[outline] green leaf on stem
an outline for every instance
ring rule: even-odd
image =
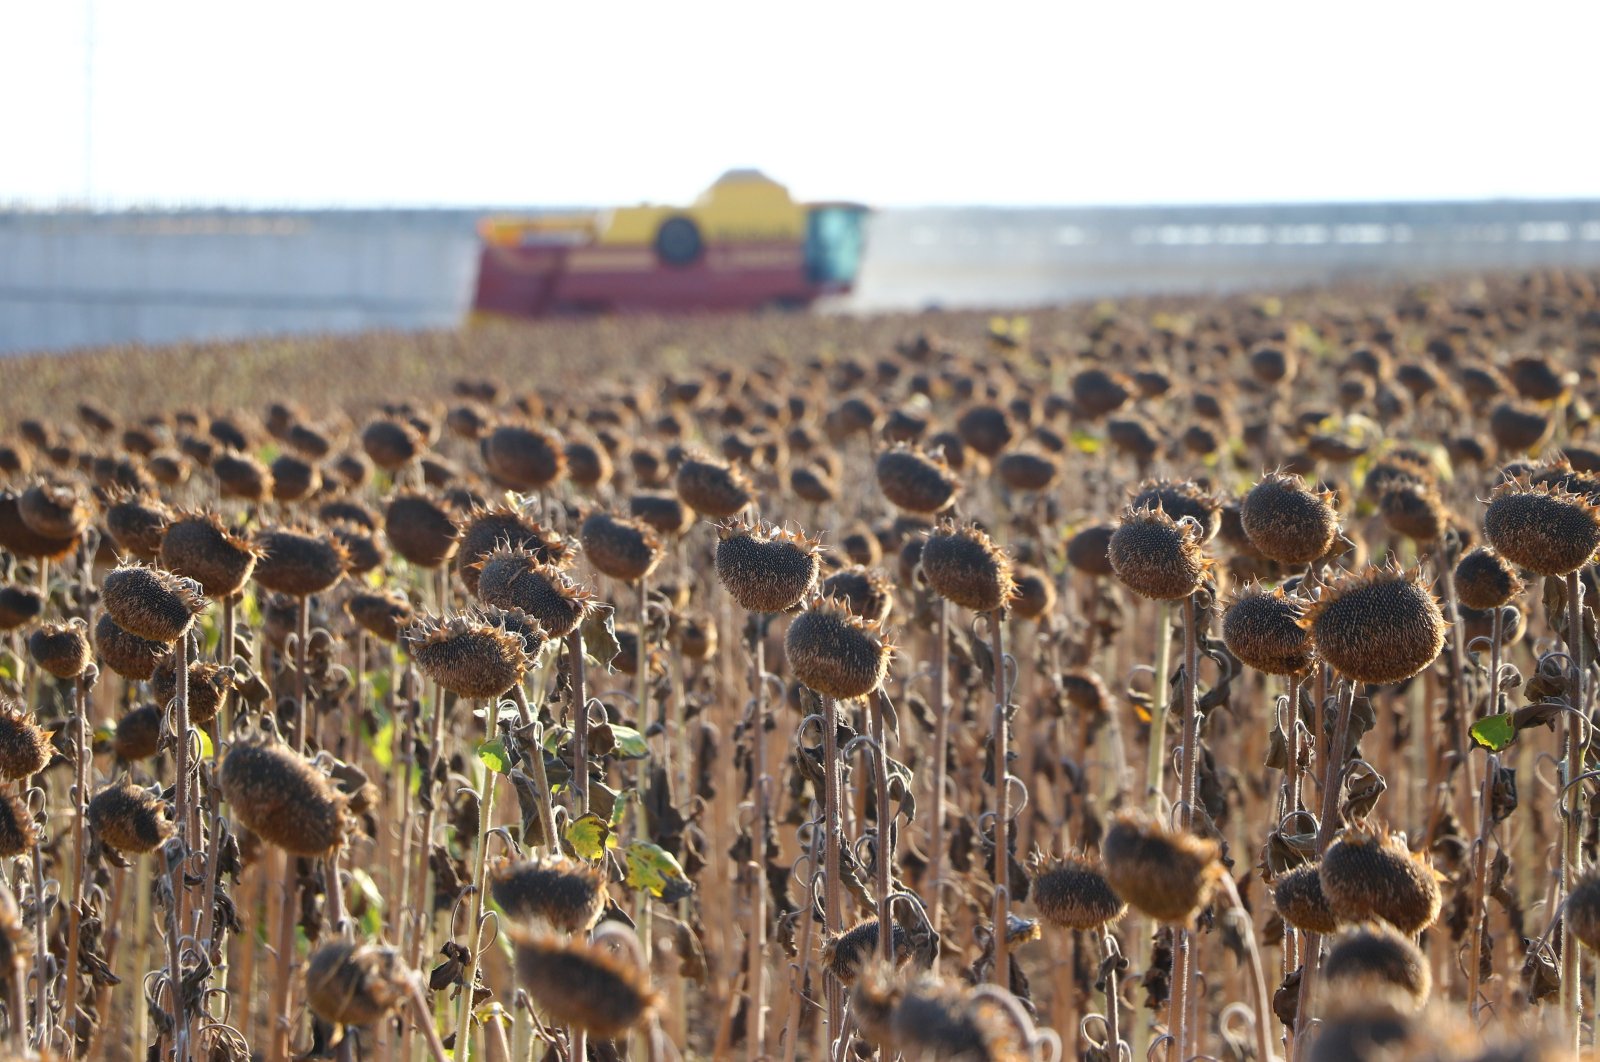
[[[1480,747],[1493,752],[1501,752],[1513,743],[1517,735],[1518,729],[1510,714],[1486,716],[1474,722],[1470,728],[1470,734],[1474,742]]]
[[[477,748],[477,758],[490,770],[499,774],[506,774],[511,768],[511,758],[506,749],[503,738],[479,744]]]
[[[615,740],[615,750],[621,759],[628,760],[642,759],[649,757],[649,750],[645,737],[635,729],[616,724],[609,724]]]
[[[374,881],[366,871],[359,867],[351,867],[351,900],[359,899],[360,904],[350,904],[361,908],[360,922],[367,936],[373,938],[380,936],[383,930],[383,918],[384,900]]]
[[[545,730],[542,737],[542,744],[545,750],[552,754],[558,753],[572,737],[573,732],[570,728],[563,726],[552,726]]]
[[[387,703],[391,685],[389,671],[384,669],[371,670],[370,662],[367,681],[368,694],[373,704],[382,705]]]
[[[664,849],[650,842],[637,841],[629,844],[624,851],[627,874],[625,882],[629,887],[646,891],[665,902],[673,903],[692,895],[694,888],[676,859]]]
[[[580,817],[568,825],[565,838],[578,856],[591,862],[599,861],[606,849],[616,847],[616,842],[609,825],[598,815],[591,812]]]
[[[634,790],[622,790],[614,795],[609,821],[610,827],[614,833],[621,830],[629,804],[638,798]]]
[[[372,736],[369,745],[374,761],[381,769],[386,770],[390,769],[393,759],[394,718],[390,717]]]
[[[485,1026],[491,1021],[499,1021],[509,1030],[512,1025],[512,1018],[503,1005],[497,1001],[491,1001],[477,1007],[472,1013],[479,1024]]]

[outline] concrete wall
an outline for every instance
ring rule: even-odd
[[[887,210],[872,216],[865,268],[847,309],[1025,305],[1146,292],[1222,291],[1315,284],[1352,276],[1560,266],[1600,267],[1600,201],[1441,203],[1226,207],[1023,209],[941,208]],[[449,327],[459,321],[470,301],[475,267],[475,210],[119,213],[0,213],[0,353],[106,344],[385,328]]]
[[[458,212],[200,213],[150,214],[0,214],[0,352],[122,342],[160,343],[177,340],[304,332],[449,327],[458,321],[471,296],[475,265],[474,215]]]
[[[934,209],[888,212],[876,217],[866,270],[854,297],[866,306],[1019,305],[1147,292],[1200,292],[1311,285],[1354,276],[1561,266],[1600,267],[1600,201],[1437,204],[1342,204],[1328,205],[1010,210]]]

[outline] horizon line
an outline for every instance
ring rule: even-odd
[[[330,201],[314,203],[227,201],[223,200],[87,202],[66,198],[50,203],[24,199],[0,201],[0,215],[86,214],[111,215],[177,213],[291,214],[333,212],[360,213],[463,213],[596,211],[651,202],[647,199],[625,204],[565,203],[497,203],[395,202],[361,203]],[[1476,196],[1327,198],[1236,200],[1159,200],[1132,202],[1025,202],[1013,203],[934,201],[868,205],[872,211],[959,210],[1025,211],[1070,210],[1250,209],[1288,207],[1350,207],[1354,206],[1585,203],[1600,203],[1600,193],[1572,195],[1496,195]]]

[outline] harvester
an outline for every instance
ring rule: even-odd
[[[862,249],[865,206],[841,202],[796,203],[784,186],[753,170],[733,170],[723,175],[688,208],[645,205],[580,214],[487,217],[478,225],[482,244],[473,309],[476,315],[510,317],[799,309],[811,306],[820,297],[850,292],[857,275]]]

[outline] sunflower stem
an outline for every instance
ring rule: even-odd
[[[1289,676],[1288,683],[1289,718],[1289,730],[1286,743],[1289,762],[1285,780],[1287,789],[1284,802],[1286,813],[1300,812],[1303,808],[1303,776],[1301,767],[1300,718],[1299,708],[1303,676],[1303,672],[1297,672]]]
[[[810,1002],[805,995],[805,985],[809,978],[812,956],[811,940],[816,920],[813,916],[814,892],[808,883],[805,916],[801,920],[798,948],[799,966],[790,966],[791,992],[783,1035],[784,1062],[795,1062],[802,1022],[810,1013]],[[807,854],[808,882],[813,881],[822,841],[822,834],[813,829],[810,850]]]
[[[418,851],[413,857],[416,863],[414,874],[408,873],[408,879],[403,888],[410,891],[409,902],[403,905],[412,913],[413,934],[411,938],[409,966],[414,970],[420,966],[432,922],[432,900],[428,893],[429,872],[431,861],[432,837],[437,811],[433,790],[436,765],[442,762],[441,746],[444,730],[444,691],[437,683],[429,681],[433,691],[431,728],[427,762],[418,765],[422,772],[417,786],[424,808]],[[402,1055],[409,1054],[411,1032],[408,1028],[402,1035]],[[430,1012],[427,1019],[432,1032],[432,1016]]]
[[[1468,785],[1459,789],[1469,795],[1476,786],[1475,764],[1467,754],[1470,748],[1469,729],[1469,705],[1464,684],[1466,671],[1462,629],[1453,565],[1448,551],[1447,538],[1437,541],[1434,551],[1440,568],[1440,580],[1444,594],[1444,616],[1446,623],[1446,648],[1449,654],[1450,675],[1447,687],[1447,707],[1452,712],[1451,749],[1458,761],[1457,765],[1468,772]]]
[[[482,914],[488,844],[487,835],[491,827],[496,773],[485,765],[483,788],[480,803],[472,888],[471,913],[467,926],[468,940],[462,974],[464,985],[461,995],[455,1044],[455,1058],[463,1062],[471,1057],[471,1020],[474,991],[477,975],[477,957],[479,953],[479,926]],[[485,712],[485,742],[493,741],[497,731],[498,700],[490,697]]]
[[[19,1058],[24,1055],[27,1037],[26,1026],[26,1005],[24,997],[24,986],[26,979],[26,963],[19,957],[13,957],[7,995],[8,1015],[7,1041],[18,1049]]]
[[[765,964],[766,918],[765,860],[767,847],[768,821],[765,730],[766,720],[765,644],[766,616],[751,615],[748,627],[754,671],[753,682],[755,695],[751,726],[753,809],[751,856],[751,923],[746,934],[750,1008],[749,1054],[753,1062],[765,1056],[767,983]],[[643,614],[641,606],[641,631],[643,627]]]
[[[1295,815],[1303,810],[1303,779],[1301,765],[1302,755],[1300,713],[1299,709],[1303,672],[1295,672],[1288,677],[1288,716],[1287,753],[1289,760],[1280,807],[1280,815]],[[1284,927],[1284,940],[1281,952],[1283,977],[1288,978],[1299,965],[1304,955],[1305,934],[1286,923]],[[1286,1055],[1293,1059],[1295,1050],[1295,1028],[1292,1022],[1284,1026],[1283,1039]]]
[[[301,595],[297,600],[297,638],[295,650],[295,749],[303,755],[306,751],[308,716],[308,676],[307,645],[309,638],[309,598]]]
[[[187,1060],[191,1033],[189,1009],[181,991],[182,979],[181,955],[183,939],[188,930],[187,880],[184,867],[192,846],[193,797],[189,784],[188,635],[179,636],[174,647],[176,695],[173,705],[173,729],[175,736],[175,808],[177,857],[174,861],[171,886],[174,940],[170,944],[169,988],[176,1026],[174,1059],[178,1062]]]
[[[588,813],[589,806],[587,737],[589,716],[586,689],[586,674],[582,631],[577,627],[568,637],[571,674],[571,690],[573,709],[572,769],[571,784],[574,806],[574,819]]]
[[[279,934],[278,975],[274,993],[275,1003],[273,1010],[275,1057],[288,1058],[292,1038],[291,989],[296,943],[294,928],[296,920],[293,903],[297,879],[295,856],[285,853],[285,870],[283,888],[287,893],[280,917]],[[294,696],[295,706],[294,747],[303,757],[307,747],[308,703],[308,682],[307,643],[309,639],[309,597],[302,595],[297,598],[296,638],[294,660]]]
[[[1328,736],[1328,754],[1323,765],[1321,788],[1321,812],[1317,837],[1317,853],[1319,858],[1331,842],[1337,830],[1340,819],[1338,803],[1343,781],[1343,769],[1355,691],[1353,686],[1347,682],[1336,690],[1337,710],[1333,730]]]
[[[544,846],[552,856],[559,856],[561,852],[553,816],[551,792],[544,760],[544,748],[541,744],[536,746],[527,754],[537,790],[537,809],[545,842]],[[521,718],[531,720],[533,716],[524,690],[520,683],[511,690]]]
[[[433,1062],[450,1062],[436,1028],[427,997],[422,988],[420,975],[413,974],[407,978],[409,994],[415,1013],[414,1025],[422,1031]]]
[[[234,657],[236,632],[236,603],[241,595],[233,594],[222,599],[222,621],[217,650],[217,662],[225,666],[230,665]]]
[[[1008,944],[1010,864],[1009,842],[1008,723],[1005,657],[1003,651],[1003,611],[990,612],[991,652],[993,658],[995,703],[993,711],[991,739],[995,790],[995,804],[993,877],[995,882],[993,918],[994,944],[994,983],[1009,992],[1011,984]]]
[[[1493,784],[1498,768],[1498,757],[1489,755],[1479,794],[1477,838],[1473,847],[1473,877],[1467,1002],[1470,1014],[1476,1020],[1479,1010],[1483,936],[1486,918],[1485,902],[1487,889],[1488,861],[1487,855],[1492,827],[1492,796]]]
[[[1120,1060],[1122,1044],[1120,1025],[1120,1012],[1119,961],[1122,957],[1118,942],[1108,926],[1102,926],[1100,931],[1105,973],[1105,1047],[1112,1060]]]
[[[78,958],[82,907],[84,899],[85,851],[83,840],[85,804],[89,779],[88,764],[88,743],[86,739],[87,692],[85,676],[81,675],[74,682],[75,712],[71,726],[74,767],[72,822],[73,879],[71,901],[67,911],[67,947],[64,965],[65,983],[63,1014],[68,1029],[69,1041],[75,1047],[79,1039],[77,1004],[79,989]]]
[[[933,785],[928,878],[932,892],[929,913],[930,923],[935,934],[940,933],[943,911],[943,871],[947,844],[945,830],[947,767],[949,735],[949,604],[942,595],[935,595],[938,622],[934,658],[933,713],[936,721],[933,750]],[[938,974],[939,958],[934,958],[933,973]]]
[[[648,574],[639,578],[637,586],[637,614],[635,696],[638,729],[642,734],[649,730],[649,652],[647,622],[648,612]],[[651,954],[653,950],[653,935],[649,893],[641,891],[635,894],[637,922],[644,954],[642,964],[648,974],[651,967]],[[638,839],[649,841],[641,805],[635,823]],[[760,996],[756,999],[756,1028],[761,1029]],[[629,1033],[629,1050],[637,1046],[635,1035]],[[643,786],[637,790],[642,794]]]
[[[1147,795],[1152,812],[1159,813],[1164,786],[1167,751],[1165,741],[1171,649],[1171,605],[1161,601],[1156,606],[1158,619],[1157,630],[1157,660],[1155,673],[1148,749],[1146,783]]]
[[[1339,819],[1338,800],[1342,787],[1342,779],[1348,732],[1355,692],[1353,685],[1346,683],[1335,688],[1337,707],[1332,733],[1319,735],[1317,740],[1326,742],[1327,753],[1322,764],[1321,791],[1321,810],[1316,841],[1316,850],[1319,860],[1337,832]],[[1321,960],[1321,934],[1306,933],[1302,950],[1302,978],[1298,998],[1294,1036],[1297,1042],[1301,1042],[1305,1032],[1314,995],[1314,986]],[[1319,695],[1326,687],[1326,673],[1319,675],[1318,688]],[[1319,723],[1324,713],[1318,711]]]
[[[1584,655],[1582,602],[1583,584],[1577,570],[1566,575],[1567,650],[1571,660],[1569,700],[1575,712],[1565,714],[1565,751],[1562,772],[1561,894],[1563,899],[1570,895],[1582,870],[1581,832],[1583,804],[1574,782],[1583,771],[1584,748],[1583,733],[1588,724],[1584,692]],[[1567,1035],[1575,1055],[1580,1049],[1582,1006],[1579,944],[1564,918],[1561,931],[1561,1012],[1567,1024]]]
[[[1276,1057],[1271,1049],[1269,1029],[1271,1008],[1264,973],[1256,943],[1254,925],[1242,902],[1241,897],[1230,873],[1224,870],[1221,879],[1240,924],[1241,935],[1248,960],[1251,993],[1255,1019],[1252,1024],[1255,1037],[1256,1058],[1261,1062],[1276,1062]]]
[[[327,900],[326,916],[330,926],[338,936],[348,939],[353,938],[354,924],[347,916],[340,867],[340,860],[345,848],[342,843],[324,859],[324,877]]]
[[[1486,903],[1489,844],[1492,830],[1492,790],[1498,767],[1498,757],[1490,754],[1479,794],[1477,836],[1473,850],[1473,891],[1467,1001],[1471,1016],[1476,1020],[1480,1009],[1480,997],[1483,934],[1487,917]],[[1500,643],[1503,633],[1503,616],[1500,606],[1492,609],[1489,675],[1489,689],[1482,715],[1496,714],[1499,704]]]
[[[1191,593],[1182,601],[1182,620],[1183,630],[1182,733],[1180,753],[1180,788],[1178,806],[1181,826],[1188,832],[1194,833],[1197,806],[1198,716],[1196,708],[1198,653],[1195,595]],[[1177,1058],[1188,1059],[1191,1034],[1189,1012],[1193,976],[1192,933],[1188,925],[1174,927],[1174,949],[1170,1024],[1176,1040]],[[1153,733],[1153,748],[1159,736]],[[1266,1019],[1263,1015],[1260,1023],[1264,1028]]]
[[[295,902],[298,880],[295,857],[280,850],[281,867],[277,880],[268,884],[272,891],[268,919],[275,927],[271,948],[277,972],[268,1013],[273,1047],[268,1058],[288,1059],[291,1034],[289,1015],[290,988],[295,946]]]
[[[893,815],[890,810],[888,776],[886,760],[886,735],[885,716],[889,693],[880,687],[870,704],[870,722],[874,747],[874,756],[877,844],[875,854],[875,871],[879,928],[879,950],[886,969],[893,970],[896,964],[893,930],[890,869],[894,862],[893,829]]]
[[[572,789],[574,805],[574,818],[587,814],[589,805],[587,737],[589,718],[586,689],[586,674],[581,627],[574,629],[568,637],[572,685],[574,734],[572,745]],[[587,1051],[587,1035],[583,1030],[572,1028],[569,1032],[571,1062],[584,1062]]]
[[[637,619],[635,697],[639,729],[643,732],[649,728],[648,708],[649,704],[648,662],[649,658],[646,621],[648,610],[648,577],[640,577],[637,586]]]
[[[497,1014],[485,1026],[485,1055],[487,1062],[512,1062],[512,1049],[506,1034],[503,1021]]]
[[[842,841],[840,822],[841,784],[839,754],[837,739],[837,705],[834,697],[822,695],[824,755],[825,929],[830,935],[837,935],[843,928],[843,897],[840,866]],[[841,1036],[842,987],[832,972],[827,970],[825,977],[828,1016],[827,1037],[830,1045]],[[830,1049],[825,1054],[830,1058],[833,1053]]]

